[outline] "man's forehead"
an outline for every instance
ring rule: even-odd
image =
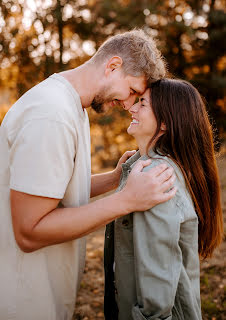
[[[146,89],[147,87],[147,79],[143,76],[139,77],[133,77],[132,83],[131,86],[132,84],[132,89],[136,91],[139,95],[142,95]]]

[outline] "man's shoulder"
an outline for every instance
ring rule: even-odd
[[[76,128],[76,124],[79,118],[77,115],[78,111],[76,105],[76,101],[71,95],[70,91],[65,87],[58,81],[52,77],[50,77],[45,80],[41,82],[29,90],[19,99],[16,102],[11,108],[6,116],[5,123],[4,123],[10,131],[15,129],[15,128],[24,126],[27,122],[44,119],[47,120],[61,122],[69,125]]]
[[[57,78],[53,75],[36,85],[25,93],[17,102],[24,102],[30,105],[31,104],[34,106],[40,106],[44,105],[47,110],[53,105],[55,110],[58,106],[62,109],[66,108],[71,103],[75,104],[76,100],[71,98],[71,94],[67,87],[61,82],[57,80]]]

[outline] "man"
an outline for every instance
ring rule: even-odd
[[[1,153],[0,172],[1,254],[0,279],[0,318],[5,320],[9,319],[22,320],[68,320],[72,318],[77,291],[84,265],[85,249],[85,235],[119,217],[135,210],[144,210],[173,197],[177,190],[173,189],[168,193],[164,193],[172,186],[174,178],[171,170],[161,166],[147,173],[141,172],[143,167],[150,162],[140,162],[133,170],[124,189],[117,193],[88,204],[89,198],[106,192],[116,187],[119,181],[121,165],[132,153],[128,152],[120,160],[115,170],[109,173],[91,176],[90,163],[90,144],[88,116],[85,109],[90,106],[99,112],[120,103],[126,110],[132,105],[137,95],[143,93],[148,81],[154,81],[162,77],[165,71],[161,56],[154,43],[141,31],[132,31],[109,39],[87,63],[75,69],[53,75],[30,90],[21,97],[8,112],[1,126],[0,155]]]

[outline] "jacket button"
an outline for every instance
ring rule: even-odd
[[[129,225],[129,221],[127,219],[123,219],[122,224],[123,226],[127,227]]]

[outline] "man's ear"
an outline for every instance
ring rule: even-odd
[[[113,71],[122,67],[123,62],[122,58],[118,56],[113,56],[115,57],[110,58],[107,62],[105,69],[105,74],[106,76],[110,74]]]

